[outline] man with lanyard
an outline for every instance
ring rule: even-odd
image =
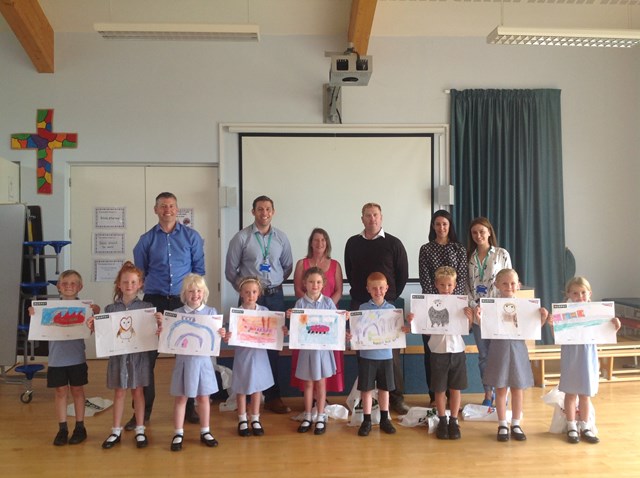
[[[238,292],[238,280],[243,277],[254,276],[259,278],[264,289],[258,303],[273,311],[285,311],[284,298],[282,284],[291,274],[293,267],[293,259],[289,241],[285,233],[270,225],[275,211],[273,202],[268,196],[260,196],[253,201],[251,212],[255,219],[254,223],[236,233],[230,242],[226,258],[225,274],[226,278]],[[291,409],[282,402],[278,381],[278,367],[279,351],[269,349],[268,354],[275,384],[264,392],[265,396],[265,408],[276,413],[289,413]]]
[[[372,272],[381,272],[386,276],[389,287],[385,297],[389,303],[393,303],[401,294],[408,280],[408,260],[405,248],[400,240],[391,234],[385,233],[382,227],[382,216],[380,204],[368,203],[363,206],[361,219],[364,226],[362,233],[349,237],[345,247],[345,273],[350,284],[351,310],[358,310],[360,305],[367,302],[371,298],[366,290],[367,278]],[[403,390],[404,386],[402,369],[400,359],[399,349],[393,349],[394,379],[396,386],[396,390],[390,392],[390,406],[397,414],[406,414],[409,408],[404,402]]]
[[[144,287],[144,301],[152,303],[158,312],[171,311],[183,306],[180,297],[183,278],[190,273],[205,275],[203,240],[198,232],[177,222],[178,209],[176,196],[168,191],[157,195],[154,210],[159,219],[159,223],[141,236],[133,251],[135,265],[143,271],[145,276]],[[157,356],[157,351],[150,351],[150,356],[152,372],[150,386],[144,387],[145,409],[145,421],[149,420],[152,410],[155,397],[155,388],[153,370]],[[185,418],[191,423],[200,423],[193,399],[188,399]],[[135,429],[135,414],[125,426],[126,431]]]

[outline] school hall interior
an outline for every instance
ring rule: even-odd
[[[341,124],[324,124],[323,85],[329,81],[330,60],[324,53],[346,50],[353,5],[370,3],[344,0],[154,0],[42,0],[38,2],[53,31],[53,73],[40,73],[28,53],[44,47],[20,44],[5,13],[12,3],[3,1],[0,23],[0,158],[19,164],[19,202],[41,206],[46,238],[72,240],[73,245],[62,253],[62,267],[86,267],[84,292],[103,304],[108,304],[110,287],[92,283],[93,266],[72,254],[91,257],[92,228],[73,216],[83,207],[127,204],[129,215],[125,249],[130,252],[139,235],[155,222],[147,199],[187,168],[214,170],[212,175],[195,174],[213,196],[193,205],[195,228],[212,228],[205,238],[213,249],[206,276],[213,291],[211,303],[225,311],[237,300],[223,273],[226,246],[238,227],[238,125],[269,131],[388,129],[447,125],[450,113],[448,89],[561,89],[563,177],[566,243],[576,258],[576,272],[590,279],[595,299],[640,296],[640,257],[633,251],[640,228],[636,189],[640,175],[638,124],[640,120],[640,48],[589,48],[487,44],[487,35],[497,26],[615,30],[640,28],[640,2],[595,0],[587,2],[377,0],[367,47],[373,66],[369,85],[342,87]],[[175,459],[178,473],[203,473],[207,468],[231,475],[242,471],[283,475],[292,470],[338,477],[382,470],[404,476],[415,470],[415,463],[439,476],[449,465],[462,474],[471,458],[479,474],[547,474],[569,473],[632,476],[639,466],[632,452],[639,444],[629,424],[637,423],[638,386],[631,383],[604,383],[594,403],[601,423],[601,445],[571,449],[562,438],[545,433],[552,410],[541,402],[542,388],[530,389],[525,399],[525,423],[534,433],[525,447],[495,444],[493,424],[463,423],[463,441],[443,444],[414,429],[400,430],[396,446],[381,436],[365,446],[346,425],[332,425],[324,444],[292,440],[294,427],[273,418],[274,437],[243,443],[233,434],[233,415],[214,413],[211,425],[226,442],[220,450],[229,460],[205,452],[195,443],[177,459],[164,446],[171,434],[169,395],[163,405],[168,419],[154,423],[155,445],[139,464],[142,473]],[[11,434],[1,436],[2,450],[18,450],[0,464],[5,476],[57,469],[61,475],[79,460],[88,466],[112,461],[98,446],[110,423],[110,410],[88,423],[90,440],[78,449],[56,450],[50,444],[52,393],[36,378],[34,400],[25,406],[18,401],[20,387],[0,382],[0,403]],[[94,29],[94,23],[259,25],[259,41],[151,41],[105,40]],[[36,131],[36,114],[39,109],[54,109],[54,130],[78,133],[78,148],[54,151],[52,194],[37,194],[36,151],[11,149],[10,134]],[[320,162],[308,173],[316,194],[335,194],[330,185],[340,171],[324,170]],[[88,395],[110,396],[104,385],[104,361],[92,361]],[[355,187],[339,193],[375,201],[375,190]],[[264,185],[264,192],[278,203],[287,182]],[[140,454],[124,447],[116,452],[135,467]],[[360,231],[359,210],[353,210],[352,223],[343,225],[349,234]],[[485,451],[466,457],[453,466],[451,453],[465,453],[471,448]],[[174,186],[186,202],[191,177]],[[411,282],[402,296],[420,291],[418,282]],[[426,242],[429,217],[415,217],[425,225],[422,242]],[[418,393],[407,400],[418,406],[425,398]],[[334,460],[338,439],[345,460]],[[47,458],[33,461],[28,453],[35,451]],[[313,211],[320,221],[332,211]],[[246,464],[246,454],[259,457],[254,464]],[[384,218],[393,234],[393,217]],[[539,459],[556,452],[558,460]],[[170,473],[164,466],[154,474]],[[462,402],[476,398],[468,392]]]

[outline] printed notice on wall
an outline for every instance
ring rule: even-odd
[[[194,226],[193,222],[194,220],[194,208],[179,208],[177,215],[177,221],[181,224],[188,227],[193,228]]]
[[[94,212],[94,228],[119,228],[121,229],[126,228],[126,207],[95,207]]]
[[[94,233],[94,254],[125,254],[125,233]]]
[[[94,260],[94,282],[114,282],[117,276],[118,272],[121,268],[125,260]]]

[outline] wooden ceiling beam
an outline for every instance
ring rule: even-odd
[[[366,55],[370,38],[377,0],[352,0],[351,11],[348,35],[348,41],[353,43],[355,50],[361,55]]]
[[[22,45],[38,72],[43,73],[54,73],[54,32],[38,1],[34,0],[0,0],[0,11]]]

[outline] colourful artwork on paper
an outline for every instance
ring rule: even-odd
[[[162,320],[162,329],[159,336],[158,347],[158,352],[180,355],[193,355],[216,356],[220,354],[221,337],[218,331],[222,326],[223,319],[222,315],[207,315],[193,314],[165,311]]]
[[[44,301],[33,301],[31,304],[34,310],[34,314],[31,318],[28,337],[28,340],[65,340],[82,339],[90,337],[90,331],[86,324],[86,319],[92,316],[91,306],[92,300],[46,300]]]
[[[282,350],[284,341],[284,333],[283,328],[285,324],[285,312],[273,311],[249,310],[233,308],[230,311],[229,330],[231,337],[229,341],[229,345],[273,350]]]
[[[156,308],[150,308],[95,315],[94,327],[95,331],[96,354],[99,358],[130,353],[149,351],[158,349],[157,323],[154,315]]]
[[[551,311],[555,343],[560,344],[617,344],[617,332],[612,320],[615,316],[615,303],[610,301],[603,302],[585,302],[553,303]]]
[[[414,315],[411,325],[411,332],[415,334],[465,335],[469,335],[469,323],[464,313],[464,308],[468,305],[468,300],[467,296],[444,295],[434,294],[411,294],[411,311]]]
[[[540,299],[509,298],[482,298],[480,303],[481,311],[481,338],[492,339],[539,340],[541,339],[541,332]]]
[[[52,194],[53,164],[53,150],[63,148],[77,148],[77,133],[59,133],[53,132],[53,109],[41,109],[37,111],[36,133],[17,133],[11,135],[11,149],[37,149],[37,194]]]
[[[290,318],[289,349],[324,350],[345,350],[346,342],[345,338],[346,330],[346,312],[341,310],[307,309],[292,309]]]
[[[351,349],[356,350],[366,350],[392,348],[406,348],[406,335],[402,330],[404,323],[404,318],[402,309],[376,309],[372,310],[366,310],[354,311],[350,312]]]

